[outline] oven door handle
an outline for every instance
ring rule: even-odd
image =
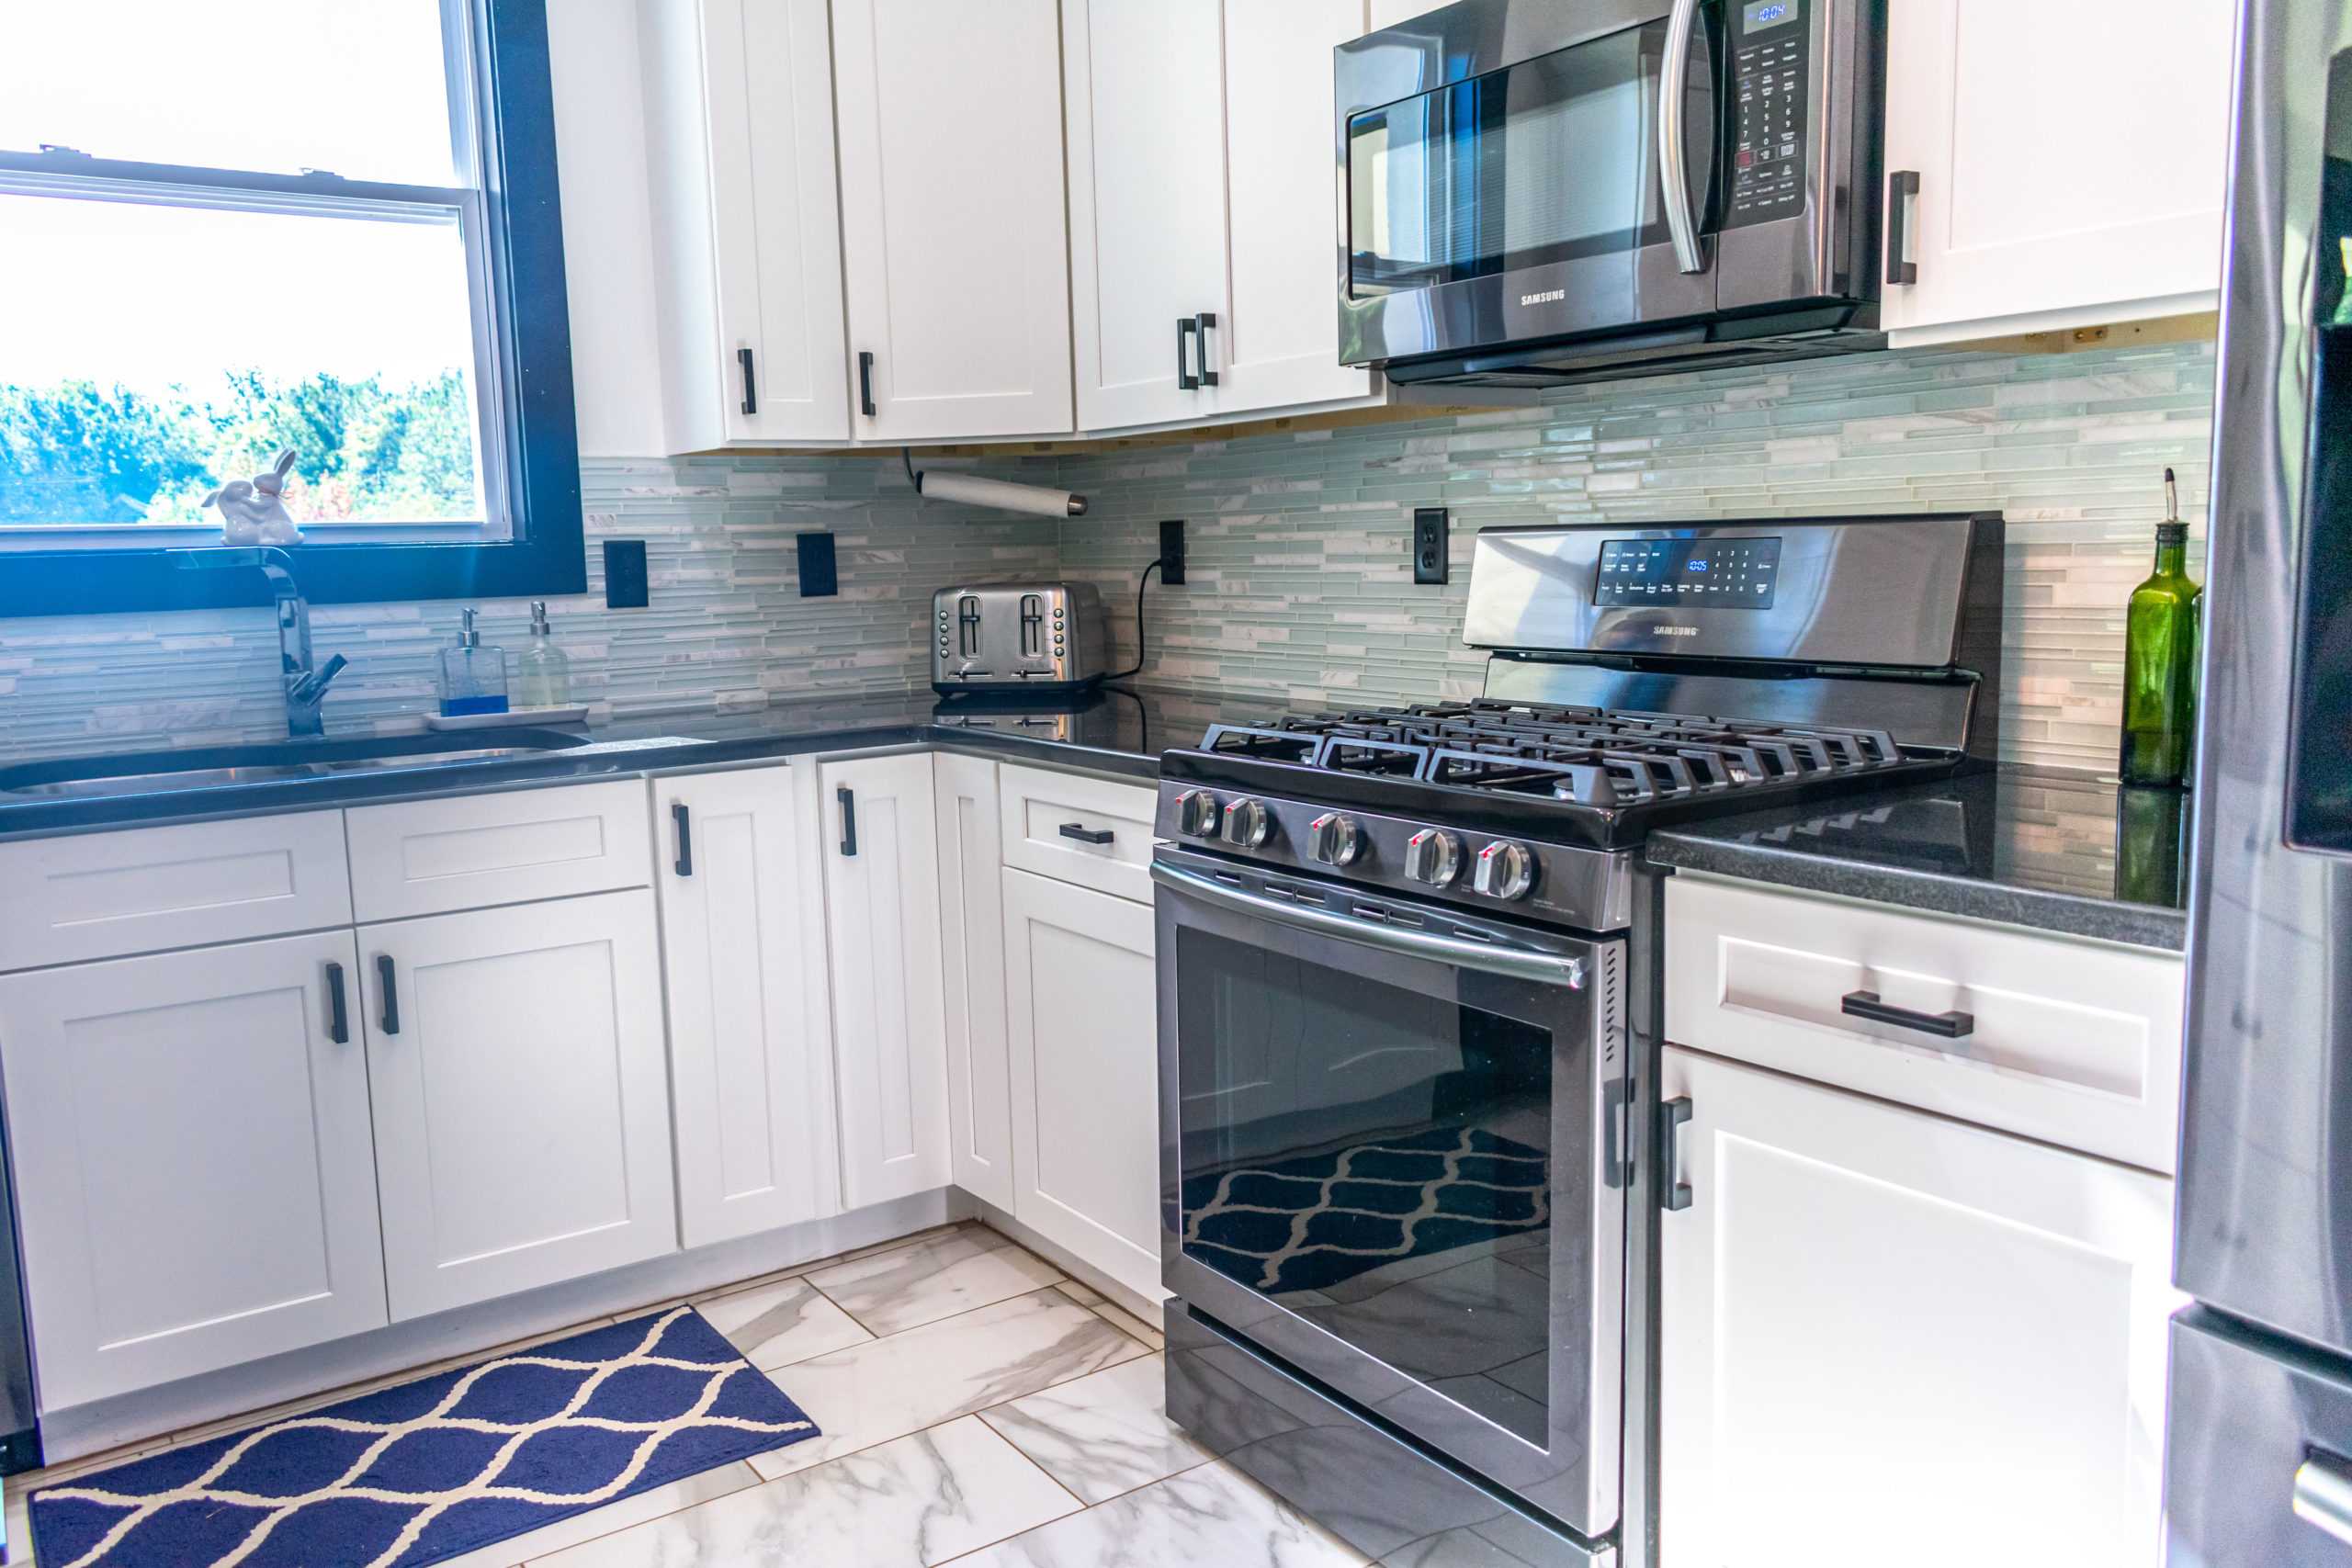
[[[1685,115],[1692,39],[1701,0],[1675,0],[1665,39],[1657,129],[1663,204],[1679,269],[1685,274],[1700,274],[1706,269],[1690,195],[1685,135]]]
[[[1481,942],[1355,919],[1294,904],[1285,904],[1227,887],[1209,877],[1155,861],[1149,869],[1152,879],[1161,886],[1216,908],[1263,919],[1279,926],[1312,931],[1396,954],[1451,964],[1479,972],[1581,990],[1586,983],[1587,964],[1583,958],[1492,946]]]

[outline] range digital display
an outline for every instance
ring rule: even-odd
[[[1796,19],[1800,14],[1799,0],[1757,0],[1745,6],[1743,11],[1743,32],[1752,33]]]
[[[1624,539],[1603,542],[1593,603],[1603,607],[1674,605],[1690,609],[1769,609],[1773,605],[1782,540],[1773,536],[1712,540]]]

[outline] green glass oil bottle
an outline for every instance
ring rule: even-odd
[[[2154,573],[2130,595],[2127,615],[2123,721],[2119,772],[2123,784],[2136,786],[2186,787],[2194,747],[2201,588],[2186,575],[2187,527],[2179,519],[2175,476],[2165,469],[2166,520],[2158,525]]]

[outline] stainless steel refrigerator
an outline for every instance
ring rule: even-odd
[[[2165,1493],[2169,1568],[2352,1566],[2352,305],[2345,289],[2352,235],[2352,0],[2244,0],[2222,326],[2206,620],[2207,641],[2191,914],[2187,1093],[2178,1200],[2176,1281],[2199,1302],[2174,1320]]]

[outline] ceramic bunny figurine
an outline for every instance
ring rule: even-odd
[[[303,536],[286,509],[281,496],[297,454],[290,448],[281,449],[270,468],[256,474],[251,480],[233,480],[205,496],[202,505],[218,505],[223,516],[223,543],[232,546],[288,546],[301,543]]]

